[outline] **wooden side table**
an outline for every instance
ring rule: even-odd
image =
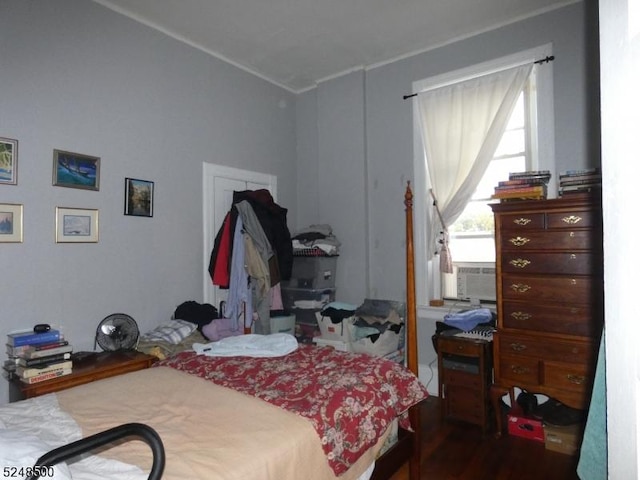
[[[26,384],[15,378],[10,381],[10,402],[21,400],[59,391],[98,380],[150,367],[157,359],[152,356],[136,351],[120,351],[116,352],[82,352],[73,356],[73,369],[71,374],[57,378],[33,384]]]
[[[440,336],[437,338],[438,358],[439,394],[442,404],[442,413],[444,418],[460,420],[479,425],[485,433],[491,428],[489,389],[492,379],[492,345],[491,341],[452,336]]]

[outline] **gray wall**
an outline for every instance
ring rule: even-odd
[[[357,303],[365,296],[396,299],[405,299],[404,215],[403,198],[406,181],[413,178],[413,143],[412,102],[401,98],[412,91],[412,82],[552,42],[555,59],[553,63],[556,173],[568,169],[599,165],[597,60],[594,56],[596,40],[587,37],[587,21],[584,4],[578,3],[421,54],[374,68],[326,81],[313,90],[300,94],[297,102],[305,107],[298,110],[297,126],[299,146],[298,178],[318,176],[319,208],[301,201],[298,205],[298,222],[302,224],[307,216],[315,221],[331,224],[344,246],[337,268],[337,293],[340,300]],[[423,322],[421,333],[421,362],[429,363],[432,353],[429,337],[433,331],[433,323]],[[307,155],[313,156],[314,162],[308,161]]]
[[[0,202],[24,204],[24,243],[0,245],[0,262],[2,274],[0,335],[41,322],[63,325],[67,336],[77,349],[93,349],[93,336],[97,323],[110,313],[124,312],[134,316],[143,331],[169,318],[176,306],[186,300],[202,301],[202,161],[278,175],[278,203],[291,209],[289,215],[295,221],[296,186],[295,95],[105,8],[87,0],[1,0],[0,11],[0,136],[19,139],[18,186],[0,185]],[[89,191],[52,186],[52,156],[54,147],[101,157],[100,191]],[[56,244],[54,240],[54,211],[56,206],[99,209],[100,232],[98,244]],[[155,181],[154,218],[123,216],[124,177]],[[6,381],[0,382],[0,404],[7,400]]]

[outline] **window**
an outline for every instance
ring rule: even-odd
[[[554,128],[553,113],[552,62],[535,66],[519,98],[496,150],[471,199],[463,212],[449,229],[449,244],[454,267],[454,274],[440,275],[432,252],[427,247],[429,226],[428,217],[431,206],[425,159],[425,149],[422,139],[418,109],[414,102],[414,160],[415,176],[414,195],[425,200],[415,204],[416,231],[416,265],[423,266],[416,269],[416,292],[419,308],[428,305],[431,298],[458,298],[456,275],[456,264],[464,266],[475,265],[483,267],[482,272],[494,270],[495,254],[493,231],[493,213],[488,205],[499,181],[508,179],[509,172],[529,170],[554,170]],[[413,83],[414,91],[419,92],[445,85],[451,85],[476,77],[538,60],[553,54],[550,44]],[[551,192],[556,187],[553,176],[548,186]]]
[[[529,104],[528,85],[520,95],[498,147],[483,177],[462,214],[449,229],[449,244],[454,270],[452,274],[442,273],[443,298],[457,299],[462,296],[458,289],[457,275],[460,265],[474,265],[487,267],[495,262],[494,229],[493,213],[489,205],[495,187],[499,181],[507,180],[510,172],[517,172],[531,169],[531,154],[528,140],[532,126],[526,113]],[[485,294],[489,297],[482,300],[494,300],[496,291],[491,288],[482,288],[479,295]],[[487,277],[490,283],[491,278]]]

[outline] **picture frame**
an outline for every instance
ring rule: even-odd
[[[0,184],[17,185],[18,159],[18,140],[8,138],[0,137]]]
[[[81,189],[98,191],[100,180],[100,158],[98,157],[81,154],[62,150],[54,149],[53,156],[53,185],[56,186]]]
[[[55,219],[56,239],[56,243],[97,243],[99,234],[99,213],[97,209],[79,208],[56,207]]]
[[[23,204],[14,204],[0,203],[0,243],[23,243]]]
[[[124,215],[147,217],[153,217],[154,189],[154,182],[150,181],[131,178],[125,178],[125,190]]]

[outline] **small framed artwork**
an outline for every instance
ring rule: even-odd
[[[15,185],[17,184],[18,150],[18,140],[0,137],[0,184],[6,184]]]
[[[56,243],[98,243],[98,209],[93,209],[56,207]]]
[[[53,159],[53,185],[58,186],[99,191],[100,169],[100,158],[61,150],[54,150]]]
[[[23,205],[15,204],[8,204],[0,203],[0,243],[21,243],[23,240]]]
[[[125,201],[124,214],[127,215],[147,217],[153,217],[154,186],[154,182],[130,178],[125,178]]]

